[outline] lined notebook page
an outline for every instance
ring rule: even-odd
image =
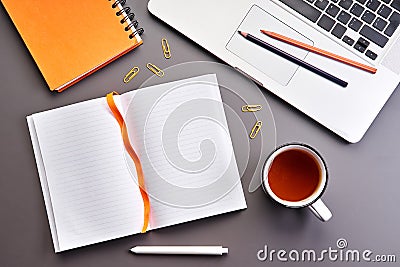
[[[110,112],[104,97],[53,110],[32,115],[44,165],[44,171],[47,181],[60,251],[124,236],[140,232],[143,221],[143,204],[138,187],[127,168],[125,160],[123,145],[118,124]]]
[[[126,114],[125,118],[131,140],[135,145],[143,166],[146,186],[150,197],[151,207],[151,229],[158,228],[245,208],[246,205],[227,124],[217,81],[216,75],[206,75],[198,77],[160,85],[138,90],[133,97],[128,93],[120,97]]]

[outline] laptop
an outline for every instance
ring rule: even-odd
[[[238,1],[224,0],[215,1],[211,0],[194,1],[180,0],[150,0],[148,8],[151,13],[244,74],[263,87],[267,89],[346,140],[352,143],[358,142],[364,135],[400,81],[400,4],[400,0],[242,0]],[[272,53],[248,41],[238,34],[238,30],[247,32],[347,82],[348,86],[344,88]],[[278,41],[260,33],[260,29],[272,31],[377,68],[377,72],[373,74]]]

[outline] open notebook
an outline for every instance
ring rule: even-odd
[[[210,216],[246,208],[246,205],[218,86],[216,75],[211,74],[135,90],[121,95],[114,96],[115,102],[125,119],[131,143],[141,160],[144,172],[146,189],[150,199],[151,212],[148,230],[168,226]],[[137,183],[137,178],[132,163],[126,155],[119,126],[103,97],[31,115],[27,117],[55,251],[58,252],[129,235],[140,233],[143,222],[143,203]]]

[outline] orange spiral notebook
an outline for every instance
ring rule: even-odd
[[[138,24],[130,8],[124,5],[126,0],[97,0],[75,1],[61,0],[57,1],[47,0],[0,0],[3,4],[49,86],[50,90],[60,92],[86,77],[116,59],[134,49],[142,43],[140,36],[143,32],[143,28],[137,28]]]

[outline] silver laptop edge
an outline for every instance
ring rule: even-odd
[[[164,1],[160,0],[150,0],[148,7],[151,13],[218,57],[247,75],[264,87],[318,122],[353,144],[361,139],[400,81],[400,47],[399,28],[383,49],[378,49],[374,43],[368,46],[376,51],[377,55],[376,59],[372,60],[362,54],[358,54],[351,47],[347,47],[329,33],[317,28],[317,26],[279,1],[275,0],[255,0],[231,1],[223,0],[217,1],[205,0],[200,2],[179,0]],[[304,69],[300,68],[257,48],[236,34],[237,29],[245,30],[285,50],[289,49],[293,53],[308,62],[348,82],[348,87],[342,88]],[[304,52],[270,39],[259,32],[260,27],[280,32],[327,50],[366,64],[373,65],[378,69],[377,74],[371,74],[347,65],[313,54]]]

